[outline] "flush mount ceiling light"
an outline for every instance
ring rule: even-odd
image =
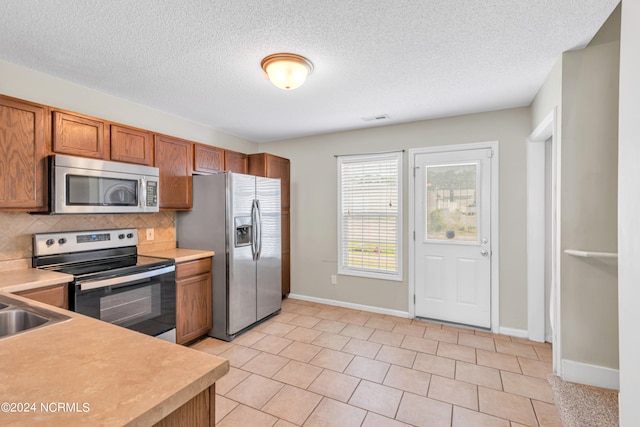
[[[303,84],[307,77],[313,70],[313,64],[307,59],[297,54],[285,53],[277,53],[266,57],[261,61],[261,66],[269,80],[276,86],[285,90],[290,90],[298,88]]]

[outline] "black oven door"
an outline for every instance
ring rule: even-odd
[[[74,287],[73,304],[73,311],[152,336],[158,336],[176,327],[176,306],[175,265],[170,265],[157,269],[103,279],[91,280],[76,282]]]

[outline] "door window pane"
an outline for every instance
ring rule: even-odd
[[[478,166],[475,162],[468,164],[426,166],[425,196],[426,212],[425,223],[425,240],[431,240],[467,242],[477,242],[478,238],[477,193],[478,185]]]

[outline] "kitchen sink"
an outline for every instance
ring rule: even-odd
[[[31,329],[35,328],[44,324],[48,321],[48,319],[32,312],[27,311],[20,309],[11,309],[7,310],[0,310],[0,337],[12,335]]]
[[[22,301],[13,299],[4,295],[0,295],[0,338],[7,337],[44,327],[70,319],[71,318],[59,313],[39,307],[34,306]]]

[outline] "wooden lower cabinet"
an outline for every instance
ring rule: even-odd
[[[181,344],[187,344],[205,335],[212,327],[212,258],[203,259],[176,264],[176,343]]]
[[[68,287],[66,283],[42,288],[17,292],[14,294],[40,302],[64,309],[68,309]]]
[[[213,427],[215,424],[215,384],[214,384],[200,393],[153,426],[156,427],[182,427],[186,426],[193,427],[201,427],[208,426]]]

